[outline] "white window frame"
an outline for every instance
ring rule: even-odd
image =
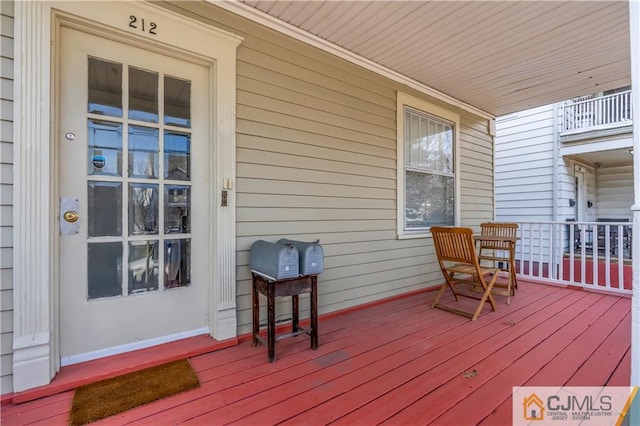
[[[436,118],[453,124],[454,170],[454,225],[459,225],[460,209],[460,169],[459,165],[460,151],[460,115],[452,111],[426,101],[398,91],[397,96],[397,215],[397,234],[399,239],[418,238],[430,237],[431,235],[428,229],[406,230],[404,225],[405,205],[405,192],[406,188],[405,179],[404,148],[404,108],[408,107]]]

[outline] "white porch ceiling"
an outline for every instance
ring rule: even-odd
[[[500,115],[588,94],[630,85],[629,6],[626,1],[323,1],[268,1],[242,0],[244,4],[468,104],[495,115]]]

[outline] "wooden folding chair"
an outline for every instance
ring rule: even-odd
[[[441,309],[471,318],[472,321],[476,320],[487,300],[494,312],[496,309],[496,304],[491,291],[498,276],[498,268],[484,268],[480,266],[476,252],[472,229],[455,227],[434,227],[429,228],[432,234],[438,262],[444,277],[445,281],[441,286],[432,307]],[[439,303],[447,287],[450,288],[457,303],[460,296],[480,300],[474,312],[470,312],[444,305]],[[458,291],[458,286],[468,286],[468,293]],[[481,296],[473,292],[475,290],[483,291]],[[488,283],[485,277],[490,277]]]
[[[495,241],[479,239],[479,252],[478,256],[481,267],[483,261],[489,261],[495,267],[502,271],[507,273],[508,277],[506,293],[507,297],[507,304],[509,304],[511,295],[515,295],[515,289],[517,289],[517,282],[514,264],[515,250],[514,241]],[[500,237],[516,238],[517,234],[518,224],[514,223],[481,223],[481,236]]]

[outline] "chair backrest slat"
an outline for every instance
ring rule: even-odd
[[[441,263],[445,261],[460,263],[465,263],[471,265],[477,265],[477,258],[475,250],[475,246],[473,236],[473,232],[471,228],[442,227],[431,227],[431,232],[433,236],[435,248],[438,259]]]
[[[488,236],[516,237],[517,235],[518,224],[514,223],[481,223],[481,236]],[[509,242],[491,241],[480,241],[480,249],[509,250],[510,247]]]

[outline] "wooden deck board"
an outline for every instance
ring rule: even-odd
[[[419,294],[320,320],[320,346],[314,352],[306,335],[278,341],[276,345],[276,362],[268,363],[264,346],[255,347],[244,337],[237,346],[191,357],[190,361],[201,381],[201,387],[98,421],[96,425],[147,424],[237,424],[258,425],[279,423],[314,425],[334,422],[340,424],[470,424],[499,425],[511,423],[511,394],[513,386],[572,385],[628,385],[630,380],[630,298],[531,283],[521,279],[516,295],[507,306],[505,296],[495,296],[499,307],[494,313],[486,306],[476,321],[431,307],[435,292]],[[69,391],[33,401],[2,407],[2,425],[42,424],[54,425],[67,423],[73,392]],[[465,377],[462,372],[476,370],[477,376]],[[119,368],[129,363],[120,357]],[[445,303],[455,303],[450,297]]]
[[[629,386],[631,374],[631,364],[630,345],[628,345],[624,356],[616,368],[611,378],[606,383],[596,382],[590,382],[589,386]],[[512,402],[510,397],[501,404],[487,417],[479,423],[484,426],[495,425],[511,424],[512,408]],[[549,381],[548,383],[544,377],[533,376],[531,380],[519,386],[534,386],[557,385],[559,381]],[[547,344],[551,345],[556,344],[561,344],[575,335],[579,330],[571,330],[567,328],[565,332],[558,335],[559,339],[555,342],[550,340]],[[576,318],[573,322],[584,325],[584,321],[593,321],[593,315],[597,311],[594,309],[588,313],[592,315],[590,319],[586,313]],[[626,329],[631,326],[630,322],[626,323],[623,320],[616,329],[621,327]],[[628,344],[630,340],[630,333],[622,340]],[[591,333],[585,325],[585,330],[581,333]],[[564,350],[569,341],[560,349]],[[558,356],[562,356],[562,350],[561,350]],[[531,356],[537,355],[532,352]],[[544,363],[546,359],[540,360]]]
[[[294,366],[283,363],[277,366],[277,370],[266,376],[254,376],[253,380],[235,385],[233,382],[227,383],[228,389],[221,391],[229,405],[219,412],[208,414],[207,407],[194,406],[191,414],[201,414],[210,417],[225,415],[219,419],[239,418],[268,406],[273,403],[274,398],[284,399],[289,395],[294,396],[304,390],[295,386],[297,385],[311,389],[326,380],[333,372],[334,365],[339,365],[338,370],[346,368],[343,361],[378,348],[383,344],[382,340],[372,339],[365,329],[361,329],[359,324],[353,322],[351,329],[339,340],[325,344],[321,338],[321,348],[316,351],[307,351],[303,359],[303,363]],[[391,349],[397,350],[397,345],[392,343],[406,336],[410,336],[422,327],[420,323],[420,318],[427,318],[432,314],[428,308],[421,307],[420,315],[411,316],[405,323],[405,327],[399,329],[380,317],[378,323],[367,324],[362,327],[369,327],[369,332],[377,331],[384,340],[391,342]],[[302,338],[306,348],[309,340]],[[354,334],[353,330],[359,330],[363,332]],[[206,418],[198,418],[198,421],[206,421]],[[455,325],[443,325],[448,328]],[[434,320],[434,328],[438,325]],[[233,404],[242,400],[241,404]]]
[[[620,315],[625,309],[626,304],[628,314],[628,300],[620,299],[616,300],[604,295],[597,303],[592,305],[567,325],[551,336],[518,361],[506,374],[497,376],[492,381],[492,396],[502,390],[500,394],[501,403],[497,401],[492,405],[499,408],[493,414],[487,409],[484,413],[489,419],[487,424],[504,424],[505,421],[511,423],[512,409],[511,386],[561,386],[567,382],[588,356],[590,352],[584,353],[585,345],[581,344],[590,341],[600,343],[608,334],[607,327],[598,325],[609,318]],[[465,408],[465,403],[455,407],[455,411]],[[601,386],[607,383],[591,383],[590,386]],[[629,375],[627,385],[631,379]],[[475,401],[479,399],[477,395]]]
[[[442,336],[440,342],[435,342],[426,348],[418,348],[424,350],[423,354],[417,353],[415,359],[408,361],[402,360],[392,369],[383,369],[385,372],[374,380],[327,403],[316,407],[300,416],[291,419],[291,423],[304,422],[316,418],[323,422],[328,414],[332,417],[326,421],[333,421],[352,410],[356,404],[368,408],[361,413],[364,419],[362,424],[374,424],[386,418],[369,418],[368,413],[380,406],[384,406],[384,402],[375,401],[375,397],[397,392],[403,395],[403,401],[411,400],[411,393],[425,388],[423,384],[426,379],[433,387],[437,387],[463,372],[475,360],[493,352],[494,349],[482,344],[489,339],[493,339],[499,335],[508,340],[512,338],[510,320],[516,317],[516,321],[526,327],[526,315],[537,306],[545,305],[542,298],[502,318],[497,317],[483,327],[481,332],[474,330],[466,335],[458,336],[455,343],[452,335]],[[433,347],[438,343],[442,344],[437,349]],[[492,316],[486,315],[484,319],[489,320]],[[356,420],[359,415],[345,423]],[[358,400],[359,395],[362,399]]]
[[[408,340],[400,342],[402,349],[389,356],[376,356],[377,350],[367,351],[363,355],[366,359],[367,370],[363,373],[349,368],[348,374],[330,383],[330,386],[313,389],[310,395],[301,395],[295,402],[285,401],[285,403],[270,407],[266,415],[275,417],[275,420],[286,420],[286,414],[292,415],[288,410],[295,410],[300,411],[302,406],[321,402],[321,397],[328,401],[336,392],[340,393],[350,389],[347,387],[362,384],[364,380],[376,380],[392,370],[393,374],[397,378],[398,369],[401,366],[411,370],[417,359],[427,352],[441,347],[450,340],[451,333],[458,333],[462,330],[458,327],[435,334],[436,327],[428,327],[432,335],[428,335],[426,329],[419,333],[423,338],[415,342]],[[357,403],[354,399],[356,396],[354,392],[349,391],[350,400],[352,404]],[[330,406],[328,410],[321,410],[325,412],[335,408]],[[470,324],[469,320],[465,320],[464,324]],[[259,412],[259,417],[266,414]],[[304,416],[299,421],[305,422]],[[328,393],[323,396],[322,391]],[[248,422],[253,421],[249,417]],[[321,422],[321,419],[314,419]]]
[[[611,376],[607,383],[608,386],[627,386],[629,383],[629,378],[631,374],[631,350],[629,349],[624,355],[620,362]]]
[[[240,397],[245,398],[255,393],[265,392],[287,380],[279,380],[278,375],[282,376],[298,365],[292,363],[295,359],[287,356],[286,361],[280,361],[275,364],[266,363],[266,351],[263,347],[249,348],[253,361],[252,370],[247,370],[246,366],[238,369],[234,362],[224,365],[220,365],[217,358],[204,356],[194,358],[194,365],[199,365],[196,369],[203,385],[199,390],[192,391],[197,393],[197,398],[185,396],[188,400],[173,413],[167,415],[171,417],[175,415],[180,422],[185,420],[183,412],[188,414],[189,418],[215,410],[217,407],[210,404],[203,404],[201,400],[214,392],[222,392],[227,388],[232,393],[224,396],[227,402],[234,402],[233,393],[239,391]],[[302,336],[295,339],[290,339],[282,342],[294,342],[302,356],[297,362],[304,362],[312,360],[318,365],[310,365],[316,370],[322,370],[322,365],[327,366],[326,355],[346,349],[344,339],[349,339],[348,345],[358,347],[359,339],[354,339],[353,333],[350,328],[359,328],[362,332],[361,336],[368,336],[365,332],[375,329],[383,333],[391,333],[397,331],[393,325],[393,321],[385,321],[384,316],[379,315],[372,318],[368,316],[360,316],[361,320],[352,322],[352,327],[342,327],[338,330],[321,333],[321,347],[316,351],[308,351],[309,345],[309,339]],[[410,306],[403,305],[404,309],[394,314],[390,314],[386,318],[392,318],[398,315],[409,315],[406,320],[407,326],[418,321],[432,311],[422,303],[414,303]],[[280,367],[278,374],[274,374],[270,379],[273,383],[265,387],[258,379],[273,372],[274,365]],[[168,421],[166,414],[157,415],[159,421]],[[269,399],[263,394],[259,403],[263,404]],[[219,372],[211,375],[211,365]],[[244,370],[244,374],[229,374],[229,373]],[[223,413],[227,411],[226,406],[220,408]],[[324,361],[317,362],[318,358],[326,357]],[[304,374],[299,370],[295,370],[297,374]],[[247,341],[244,348],[250,347]],[[266,372],[261,376],[259,370]],[[244,362],[248,358],[243,358],[240,362]],[[207,378],[212,376],[216,381]],[[254,409],[260,409],[258,404]],[[280,343],[276,348],[280,350]],[[280,395],[276,391],[273,395]],[[149,420],[155,420],[152,416]]]
[[[496,339],[486,340],[468,351],[469,362],[465,365],[463,370],[456,369],[448,373],[448,382],[434,383],[434,387],[428,388],[423,387],[419,377],[413,380],[411,387],[406,386],[386,395],[384,400],[379,400],[372,410],[359,410],[343,418],[341,424],[348,424],[362,418],[358,423],[363,424],[379,423],[388,419],[390,424],[416,424],[435,419],[439,413],[444,413],[478,387],[490,380],[510,365],[520,356],[526,353],[542,339],[564,321],[569,321],[575,314],[576,302],[585,295],[575,294],[560,299],[548,306],[547,313],[553,316],[536,326],[535,318],[528,318],[514,324],[500,333],[499,339],[507,343],[501,347]],[[396,393],[402,394],[405,407],[399,406],[389,411],[390,404],[386,401],[394,397]],[[461,373],[475,370],[478,376],[466,377]],[[429,381],[433,382],[433,376],[429,375]],[[394,411],[399,413],[392,417]],[[482,354],[488,354],[483,359]],[[553,314],[558,312],[560,316]],[[495,354],[492,349],[496,349]]]

